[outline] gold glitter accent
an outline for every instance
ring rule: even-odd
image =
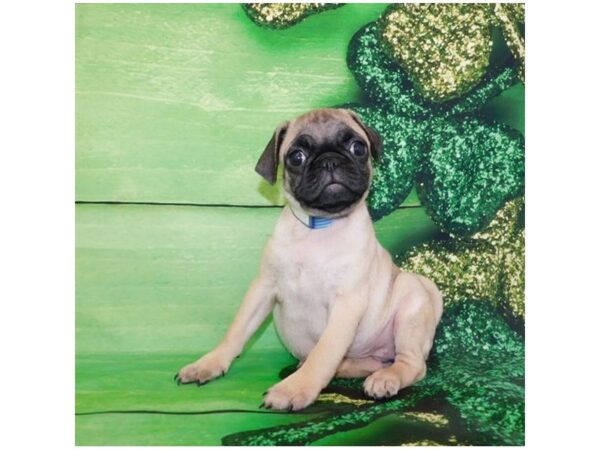
[[[251,19],[260,25],[271,28],[287,28],[299,22],[309,16],[325,10],[332,9],[342,6],[341,4],[331,3],[249,3],[243,5],[244,9]]]
[[[323,401],[332,402],[338,404],[351,404],[357,406],[374,403],[374,400],[360,399],[354,399],[338,393],[321,393],[318,398],[318,400]]]
[[[442,102],[462,95],[478,84],[488,67],[492,45],[490,21],[485,5],[477,4],[400,4],[391,6],[381,19],[383,39],[391,53],[405,70],[424,96],[435,102]]]
[[[449,421],[446,417],[441,414],[436,413],[416,412],[408,412],[403,414],[403,416],[409,418],[413,418],[422,422],[425,422],[439,428],[448,426]]]
[[[420,441],[402,443],[402,446],[441,446],[444,444],[430,440],[425,439]]]
[[[522,322],[525,313],[524,284],[524,227],[521,222],[525,200],[521,197],[506,203],[486,229],[470,237],[458,238],[446,241],[431,242],[412,249],[399,264],[405,270],[419,273],[432,279],[442,292],[446,306],[465,299],[489,301],[510,317]]]
[[[496,19],[496,23],[501,27],[505,40],[514,58],[519,64],[519,76],[524,83],[525,80],[524,68],[525,60],[525,42],[519,31],[518,24],[524,22],[524,4],[508,4],[498,3],[494,5],[494,14]]]
[[[388,51],[403,68],[421,93],[431,101],[442,102],[459,97],[469,91],[479,83],[487,70],[493,43],[491,36],[491,26],[495,25],[501,28],[506,42],[515,59],[519,64],[519,76],[524,82],[525,43],[517,24],[524,22],[524,4],[464,4],[459,3],[447,4],[398,4],[390,6],[379,22],[382,37]]]

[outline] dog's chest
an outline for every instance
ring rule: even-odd
[[[279,302],[292,303],[300,302],[304,305],[327,307],[335,297],[336,292],[343,288],[348,279],[348,275],[352,268],[354,260],[352,253],[349,249],[340,249],[337,240],[326,241],[316,240],[304,240],[297,243],[288,243],[278,254],[276,264],[278,292]]]
[[[339,237],[327,239],[326,230],[314,232],[323,234],[314,238],[288,242],[284,245],[277,245],[278,250],[273,256],[272,264],[277,276],[277,299],[274,310],[274,319],[279,333],[288,348],[296,357],[303,359],[315,345],[326,326],[330,310],[338,293],[346,291],[349,283],[353,278],[352,274],[357,268],[357,258],[361,257],[349,244]]]

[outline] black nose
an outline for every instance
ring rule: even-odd
[[[337,166],[338,168],[339,162],[333,159],[326,159],[321,162],[321,167],[326,170],[332,173]]]

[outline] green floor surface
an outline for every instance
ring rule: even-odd
[[[226,376],[200,387],[193,385],[175,385],[172,377],[174,369],[189,362],[197,354],[132,354],[86,355],[77,357],[76,374],[77,386],[76,445],[221,445],[222,437],[232,434],[305,421],[314,418],[323,417],[338,409],[318,401],[303,411],[294,413],[268,411],[258,408],[263,392],[279,380],[278,374],[281,368],[296,362],[285,350],[264,350],[253,348],[246,352],[234,363]],[[427,406],[428,413],[422,416],[410,408],[403,414],[394,414],[375,421],[367,427],[339,432],[316,441],[314,445],[367,445],[375,443],[393,445],[402,442],[429,440],[451,443],[457,431],[446,424],[437,411],[447,412],[448,408],[443,405]]]
[[[249,430],[293,422],[306,415],[292,415],[264,412],[257,407],[262,400],[262,393],[278,380],[278,370],[294,360],[283,350],[251,350],[235,362],[227,376],[201,387],[193,385],[177,386],[173,380],[174,373],[182,366],[192,361],[204,349],[198,348],[193,354],[160,354],[156,353],[134,354],[86,355],[77,357],[76,443],[80,445],[220,445],[222,436],[229,434],[233,430]]]

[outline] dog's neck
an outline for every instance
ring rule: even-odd
[[[371,224],[371,219],[366,207],[365,200],[368,194],[368,191],[364,193],[360,201],[349,209],[341,212],[330,217],[321,216],[310,211],[306,211],[293,196],[289,194],[286,189],[285,195],[289,209],[295,218],[308,229],[323,229],[331,227],[335,223],[345,222],[348,217],[358,211],[364,209],[364,214]]]
[[[311,229],[322,229],[327,228],[332,225],[335,219],[330,218],[311,215],[305,211],[298,205],[294,203],[290,202],[289,205],[291,211],[295,218],[308,228]]]

